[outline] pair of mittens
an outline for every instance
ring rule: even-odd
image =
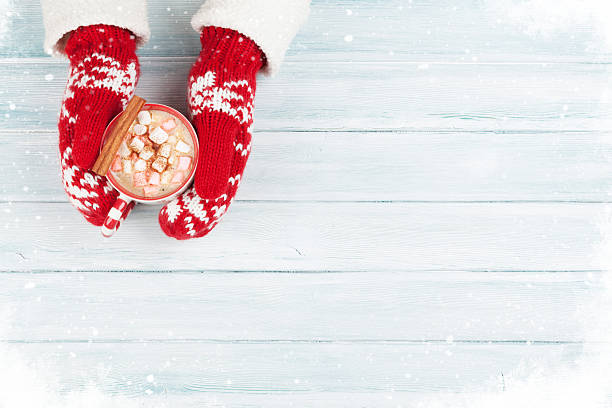
[[[189,75],[188,104],[193,124],[199,137],[199,162],[192,188],[162,208],[159,214],[159,222],[162,229],[169,237],[184,239],[204,236],[214,228],[234,198],[250,152],[253,103],[257,73],[263,64],[263,53],[252,40],[233,30],[215,27],[205,27],[201,33],[202,50]],[[65,189],[72,203],[92,224],[101,226],[118,194],[104,177],[89,171],[98,154],[103,133],[110,120],[122,110],[133,95],[139,74],[135,37],[128,30],[106,25],[94,25],[78,28],[68,40],[65,50],[71,64],[69,77],[61,110],[59,124],[62,177]]]

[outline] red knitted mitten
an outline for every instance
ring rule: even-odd
[[[235,194],[250,152],[253,101],[256,87],[256,74],[263,64],[263,54],[256,44],[249,38],[233,30],[215,27],[205,27],[201,34],[202,52],[190,72],[188,101],[193,123],[199,136],[200,152],[193,188],[164,207],[159,214],[160,226],[167,235],[179,239],[185,239],[204,236],[213,228],[227,209]]]
[[[58,126],[62,176],[64,187],[71,201],[90,223],[101,226],[118,194],[105,178],[89,171],[99,153],[101,139],[106,126],[113,117],[122,111],[133,94],[139,74],[139,63],[135,53],[136,47],[135,37],[127,30],[107,25],[94,25],[80,27],[72,33],[66,44],[65,51],[70,61],[70,70],[68,82],[66,87]]]

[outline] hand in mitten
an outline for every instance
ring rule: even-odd
[[[194,180],[194,187],[162,208],[159,217],[160,226],[167,235],[179,239],[185,239],[204,236],[215,226],[234,198],[250,152],[253,101],[256,83],[255,78],[263,63],[263,53],[251,39],[233,30],[215,27],[205,27],[201,34],[202,52],[190,72],[188,101],[192,120],[199,138],[199,158]]]
[[[117,196],[116,192],[105,178],[89,171],[99,153],[101,140],[106,126],[114,116],[121,112],[133,95],[139,74],[139,65],[136,53],[136,40],[130,31],[109,25],[92,25],[80,27],[72,33],[66,44],[65,51],[70,61],[70,72],[65,92],[58,125],[59,131],[59,144],[62,176],[64,187],[71,201],[91,224],[102,225]],[[124,214],[125,216],[131,207]]]

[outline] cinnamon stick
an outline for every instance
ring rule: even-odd
[[[144,99],[135,95],[130,101],[125,109],[120,115],[114,127],[111,131],[102,148],[100,153],[91,170],[100,175],[105,176],[111,165],[126,133],[128,132],[129,128],[146,102]]]

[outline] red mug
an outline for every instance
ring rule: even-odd
[[[193,142],[194,150],[193,164],[189,176],[185,178],[184,182],[174,191],[163,196],[152,198],[143,197],[135,195],[126,190],[114,177],[110,169],[106,176],[109,182],[119,193],[119,194],[113,206],[110,210],[101,228],[102,235],[110,238],[119,227],[121,220],[125,218],[131,209],[130,204],[132,202],[148,204],[161,204],[169,202],[185,191],[189,186],[193,180],[197,166],[199,145],[197,136],[193,127],[186,117],[176,110],[168,106],[159,104],[145,104],[141,110],[159,110],[170,114],[177,118],[185,125],[188,130]],[[109,124],[105,130],[103,137],[103,142],[110,134],[110,132],[117,122],[119,115],[117,115]]]

